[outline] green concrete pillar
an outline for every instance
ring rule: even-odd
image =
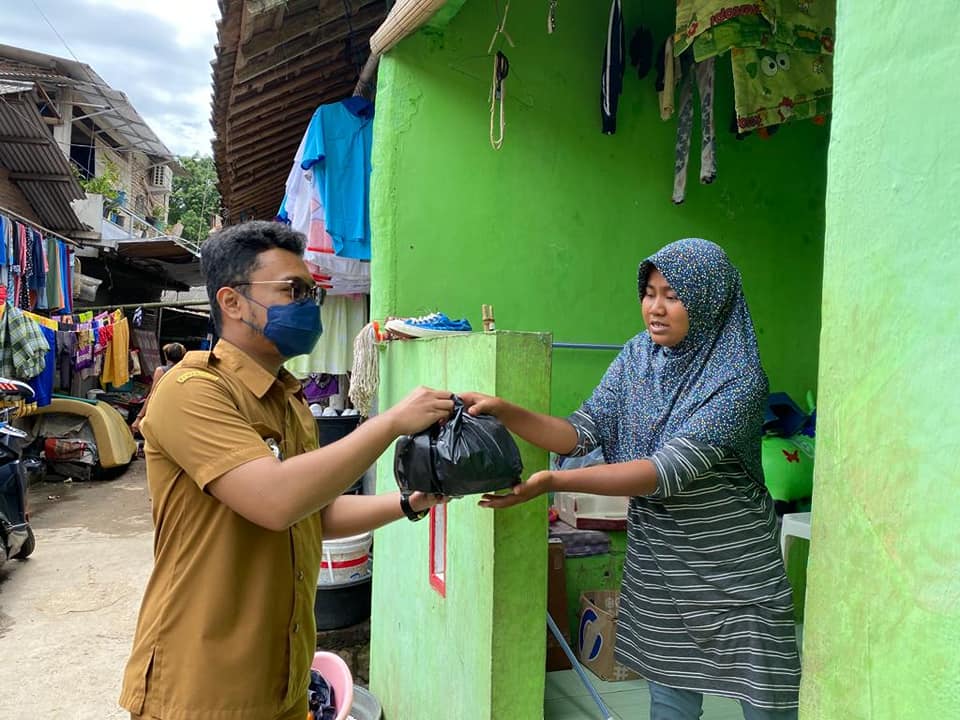
[[[547,497],[504,511],[479,509],[476,495],[451,502],[447,507],[444,595],[430,581],[430,521],[394,523],[375,534],[371,642],[370,689],[382,703],[387,720],[447,718],[470,720],[542,717],[544,687],[547,554]],[[381,350],[380,407],[390,407],[419,384],[459,392],[473,390],[501,396],[540,412],[550,411],[551,336],[541,334],[500,332],[391,343]],[[525,477],[547,466],[547,452],[520,441]],[[391,448],[377,465],[378,492],[396,491]]]

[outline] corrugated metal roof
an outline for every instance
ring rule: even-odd
[[[211,122],[215,130],[214,153],[222,199],[228,221],[273,218],[282,200],[285,182],[297,148],[315,109],[322,104],[339,101],[351,95],[360,71],[369,54],[369,38],[387,15],[386,0],[288,0],[284,3],[261,0],[219,0],[221,14],[213,71],[214,93]]]
[[[125,94],[112,88],[88,65],[76,61],[5,45],[0,45],[0,80],[31,81],[50,86],[71,87],[74,93],[74,103],[97,113],[96,123],[125,144],[124,147],[134,148],[161,160],[170,161],[174,156],[133,107]]]
[[[9,171],[11,181],[17,185],[44,225],[54,230],[62,232],[83,231],[87,229],[80,221],[70,204],[72,200],[85,198],[85,194],[71,171],[68,160],[51,136],[37,108],[38,99],[32,90],[26,92],[21,88],[19,92],[0,92],[0,164]]]

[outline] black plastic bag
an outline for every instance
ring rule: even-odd
[[[511,434],[495,417],[487,415],[473,416],[468,413],[459,397],[454,397],[454,412],[447,422],[435,425],[415,435],[404,436],[397,441],[394,466],[395,477],[400,490],[405,493],[418,491],[449,496],[458,496],[491,492],[511,487],[519,483],[523,467],[519,451]]]

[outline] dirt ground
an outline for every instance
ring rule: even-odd
[[[0,719],[17,717],[32,720],[112,720],[130,717],[117,706],[123,668],[130,648],[141,597],[152,563],[152,527],[143,460],[135,460],[120,477],[85,483],[40,483],[30,489],[32,521],[37,543],[35,553],[26,561],[8,561],[0,569]]]

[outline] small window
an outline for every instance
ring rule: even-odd
[[[447,505],[442,504],[433,507],[430,512],[430,560],[429,567],[430,575],[429,579],[431,586],[444,598],[446,594],[446,565],[447,555],[446,551]]]

